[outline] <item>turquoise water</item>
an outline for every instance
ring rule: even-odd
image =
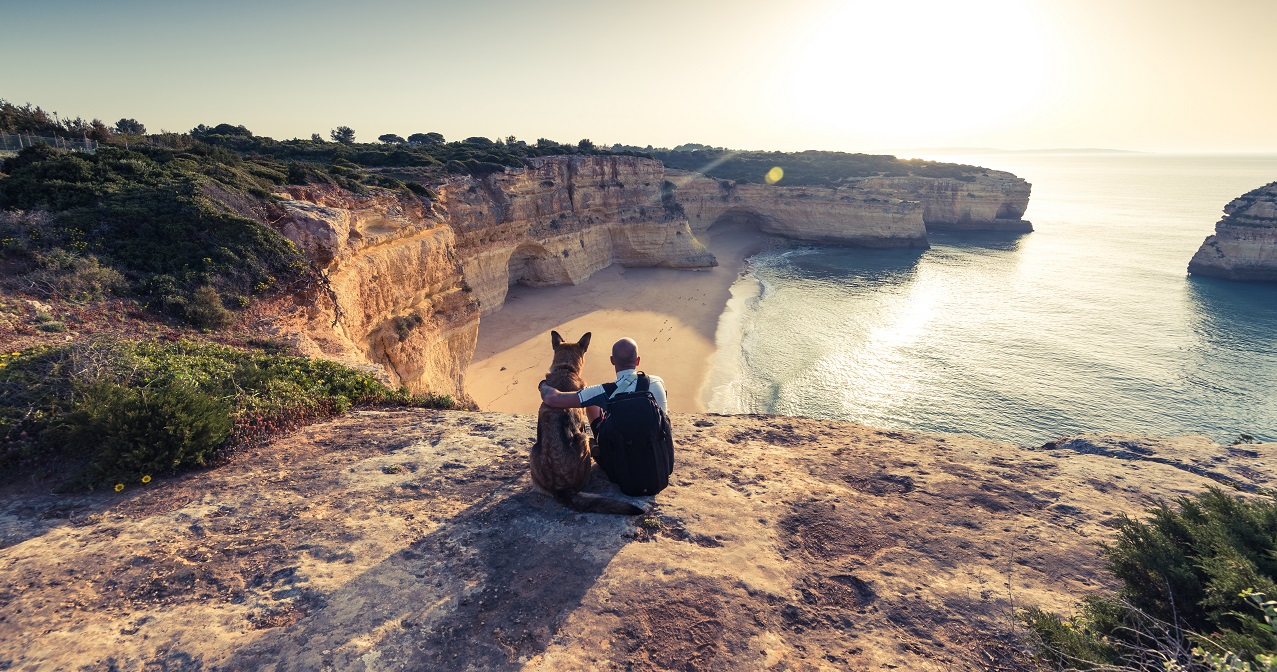
[[[1033,183],[1028,214],[1036,230],[1024,235],[933,233],[926,252],[802,246],[774,250],[754,257],[723,317],[707,395],[710,411],[777,413],[852,420],[883,427],[968,433],[1032,446],[1079,430],[1165,434],[1200,433],[1225,442],[1243,433],[1277,441],[1277,284],[1236,283],[1186,276],[1186,264],[1232,198],[1277,178],[1277,158],[1140,155],[997,155],[937,158],[1009,170]]]

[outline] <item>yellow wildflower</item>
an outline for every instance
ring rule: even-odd
[[[150,475],[145,475],[141,478],[141,482],[144,484],[148,483],[152,480]]]
[[[118,483],[114,486],[114,490],[117,492],[121,492],[124,488],[125,487],[123,483]]]
[[[7,367],[7,363],[0,362],[0,368],[2,368]]]
[[[11,353],[14,356],[20,356],[21,353],[16,351]]]

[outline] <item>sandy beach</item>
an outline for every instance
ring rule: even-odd
[[[771,243],[772,239],[759,233],[735,228],[701,234],[701,239],[717,258],[720,266],[706,270],[607,267],[580,285],[544,288],[512,286],[503,308],[481,319],[475,356],[465,373],[466,390],[483,411],[534,413],[540,404],[535,387],[548,370],[552,357],[549,332],[556,330],[567,340],[576,340],[587,332],[592,333],[591,347],[586,356],[585,379],[590,384],[612,381],[615,375],[608,359],[613,342],[628,335],[639,343],[640,369],[663,378],[669,393],[669,405],[672,412],[704,412],[703,393],[715,347],[715,333],[733,284],[743,269],[745,260]]]

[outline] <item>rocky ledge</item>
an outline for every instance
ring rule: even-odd
[[[93,496],[50,496],[16,483],[0,493],[0,669],[45,670],[666,670],[1026,669],[1015,610],[1029,605],[1065,612],[1083,595],[1113,586],[1098,551],[1121,514],[1138,515],[1154,500],[1194,494],[1221,482],[1242,492],[1274,486],[1277,444],[1220,446],[1202,437],[1073,436],[1032,449],[966,436],[879,430],[850,423],[767,416],[675,415],[679,443],[674,481],[639,518],[574,513],[531,489],[526,452],[535,435],[534,418],[504,414],[367,409],[284,436],[217,469]]]
[[[1189,274],[1223,278],[1231,280],[1244,280],[1277,282],[1277,181],[1249,192],[1227,204],[1224,209],[1225,215],[1216,225],[1216,234],[1207,237],[1188,265]]]

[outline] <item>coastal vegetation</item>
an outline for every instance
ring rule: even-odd
[[[1249,662],[1277,653],[1277,638],[1263,611],[1252,604],[1254,593],[1277,597],[1277,502],[1270,498],[1242,499],[1215,487],[1198,497],[1181,497],[1173,505],[1163,503],[1149,510],[1147,521],[1120,517],[1115,540],[1103,548],[1110,571],[1122,583],[1117,592],[1086,597],[1068,619],[1036,608],[1024,611],[1023,618],[1040,640],[1040,661],[1064,669],[1161,669],[1162,660],[1183,666],[1164,669],[1249,669],[1242,667],[1205,667],[1201,662],[1211,656]],[[1196,661],[1189,652],[1196,647]],[[1146,667],[1152,660],[1158,667]]]
[[[987,169],[974,166],[927,161],[916,159],[899,159],[894,156],[823,151],[784,152],[742,151],[691,144],[671,150],[648,148],[642,151],[662,161],[667,167],[698,172],[711,177],[739,182],[764,183],[769,172],[778,167],[783,170],[783,186],[835,186],[845,183],[852,183],[870,177],[889,177],[910,176],[954,179],[967,182],[973,181],[980,175],[987,174]]]
[[[150,342],[106,337],[67,345],[34,347],[0,354],[0,473],[5,481],[21,475],[36,475],[60,482],[66,488],[126,486],[144,478],[212,464],[264,437],[343,412],[356,405],[389,405],[448,409],[455,405],[451,397],[413,394],[388,388],[369,375],[329,361],[287,355],[281,347],[263,342],[247,349],[193,340]]]

